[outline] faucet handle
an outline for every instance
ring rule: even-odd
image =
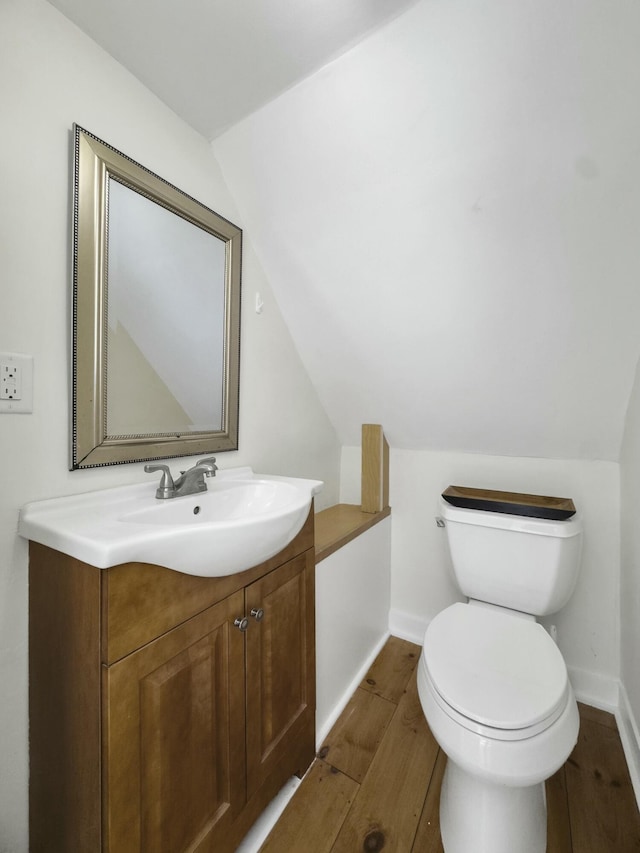
[[[159,499],[166,499],[174,496],[175,486],[171,472],[168,466],[164,464],[148,465],[143,466],[146,473],[153,473],[158,471],[162,471],[162,476],[155,496]]]
[[[206,472],[207,477],[215,476],[215,471],[218,470],[218,466],[216,464],[216,457],[211,457],[203,458],[197,462],[195,467],[204,466],[210,466],[211,470]]]

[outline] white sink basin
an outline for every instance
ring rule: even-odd
[[[158,477],[150,477],[148,483],[29,503],[21,510],[18,529],[21,536],[60,551],[99,568],[106,568],[128,562],[142,562],[160,565],[187,574],[205,576],[223,576],[245,570],[272,557],[289,544],[301,529],[307,517],[313,496],[322,489],[322,481],[255,475],[249,467],[218,471],[216,478],[207,479],[208,492],[166,500],[155,499]]]

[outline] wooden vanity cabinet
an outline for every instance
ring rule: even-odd
[[[232,621],[244,612],[243,593],[238,592],[103,670],[103,742],[106,757],[104,815],[105,849],[112,851],[181,851],[198,849],[198,844],[209,844],[228,833],[244,804],[245,715],[244,710],[244,639]]]
[[[315,757],[315,651],[313,513],[301,532],[281,554],[247,572],[225,578],[194,577],[142,564],[129,564],[102,571],[32,542],[30,553],[30,850],[38,853],[232,853],[258,815],[291,775],[303,773]]]

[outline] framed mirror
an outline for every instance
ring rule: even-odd
[[[242,233],[239,228],[79,126],[74,125],[73,232],[72,402],[71,469],[99,466],[237,449],[238,423],[241,263]]]

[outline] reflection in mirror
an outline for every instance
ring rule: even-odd
[[[74,229],[74,299],[72,468],[213,452],[237,448],[240,268],[241,230],[82,129],[75,130]]]
[[[222,372],[218,367],[224,363],[225,242],[214,235],[193,226],[177,215],[111,178],[109,184],[108,307],[107,356],[107,434],[111,436],[131,434],[184,432],[190,430],[220,431],[222,425]],[[146,400],[144,408],[136,404],[142,394]]]

